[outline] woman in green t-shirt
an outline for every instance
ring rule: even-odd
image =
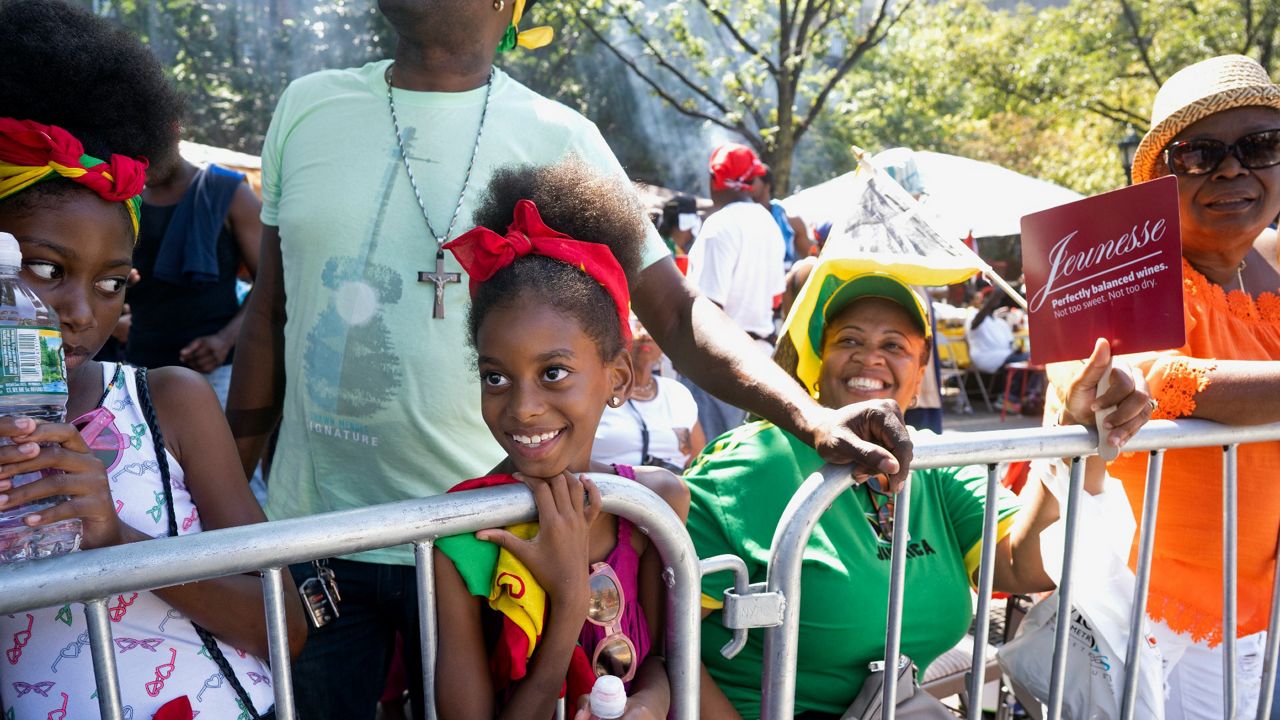
[[[890,562],[892,499],[863,482],[838,499],[816,525],[804,557],[796,694],[796,716],[807,718],[839,717],[852,702],[868,673],[868,662],[883,658]],[[835,273],[818,268],[788,321],[795,352],[795,376],[828,408],[869,401],[883,403],[888,413],[910,405],[920,384],[930,352],[930,329],[922,298],[900,279],[882,272]],[[977,579],[987,470],[982,466],[913,471],[902,649],[922,670],[964,636],[972,620],[971,582]],[[771,540],[784,507],[804,480],[824,463],[806,444],[768,422],[755,422],[719,437],[684,476],[693,497],[687,525],[701,558],[729,552],[745,559],[752,582],[764,581]],[[759,718],[763,636],[753,633],[745,649],[731,661],[717,652],[730,637],[717,614],[728,578],[716,574],[704,580],[702,718]],[[1053,589],[1040,558],[1039,533],[1058,518],[1054,497],[1033,483],[1019,500],[1003,490],[999,497],[995,589],[1020,593]],[[1114,372],[1111,389],[1099,398],[1096,387],[1110,357],[1103,341],[1072,383],[1072,407],[1117,407],[1106,424],[1126,440],[1150,417],[1148,397],[1127,372]],[[1087,469],[1091,484],[1100,483],[1104,467],[1095,461]]]

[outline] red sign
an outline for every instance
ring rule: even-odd
[[[1089,357],[1098,338],[1108,338],[1113,353],[1124,354],[1181,347],[1185,342],[1177,178],[1169,176],[1022,217],[1021,221],[1023,262],[1030,319],[1032,363],[1039,364]]]

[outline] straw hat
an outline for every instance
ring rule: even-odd
[[[1209,59],[1183,68],[1169,78],[1159,90],[1153,103],[1151,128],[1143,138],[1135,154],[1132,172],[1134,184],[1155,178],[1164,148],[1184,129],[1202,119],[1220,112],[1240,107],[1265,106],[1280,109],[1280,86],[1273,84],[1262,66],[1251,58],[1241,55],[1226,55]]]

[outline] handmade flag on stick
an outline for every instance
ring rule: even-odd
[[[856,149],[860,159],[855,176],[855,186],[845,216],[835,221],[815,267],[797,297],[784,323],[774,358],[808,388],[802,378],[813,374],[821,363],[804,323],[796,319],[822,315],[820,306],[832,286],[857,275],[873,272],[890,274],[913,286],[938,286],[962,283],[981,272],[1017,301],[1025,305],[1025,301],[959,238],[948,237],[936,227],[920,204],[885,172],[871,163],[869,156]]]

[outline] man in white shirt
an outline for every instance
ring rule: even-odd
[[[711,196],[716,208],[707,219],[689,252],[688,281],[705,297],[713,301],[751,337],[765,354],[771,353],[775,334],[773,315],[774,301],[784,290],[785,241],[770,212],[754,200],[767,169],[750,147],[731,143],[716,148],[710,161]],[[699,418],[709,439],[743,422],[745,412],[708,394],[686,381],[698,402]]]

